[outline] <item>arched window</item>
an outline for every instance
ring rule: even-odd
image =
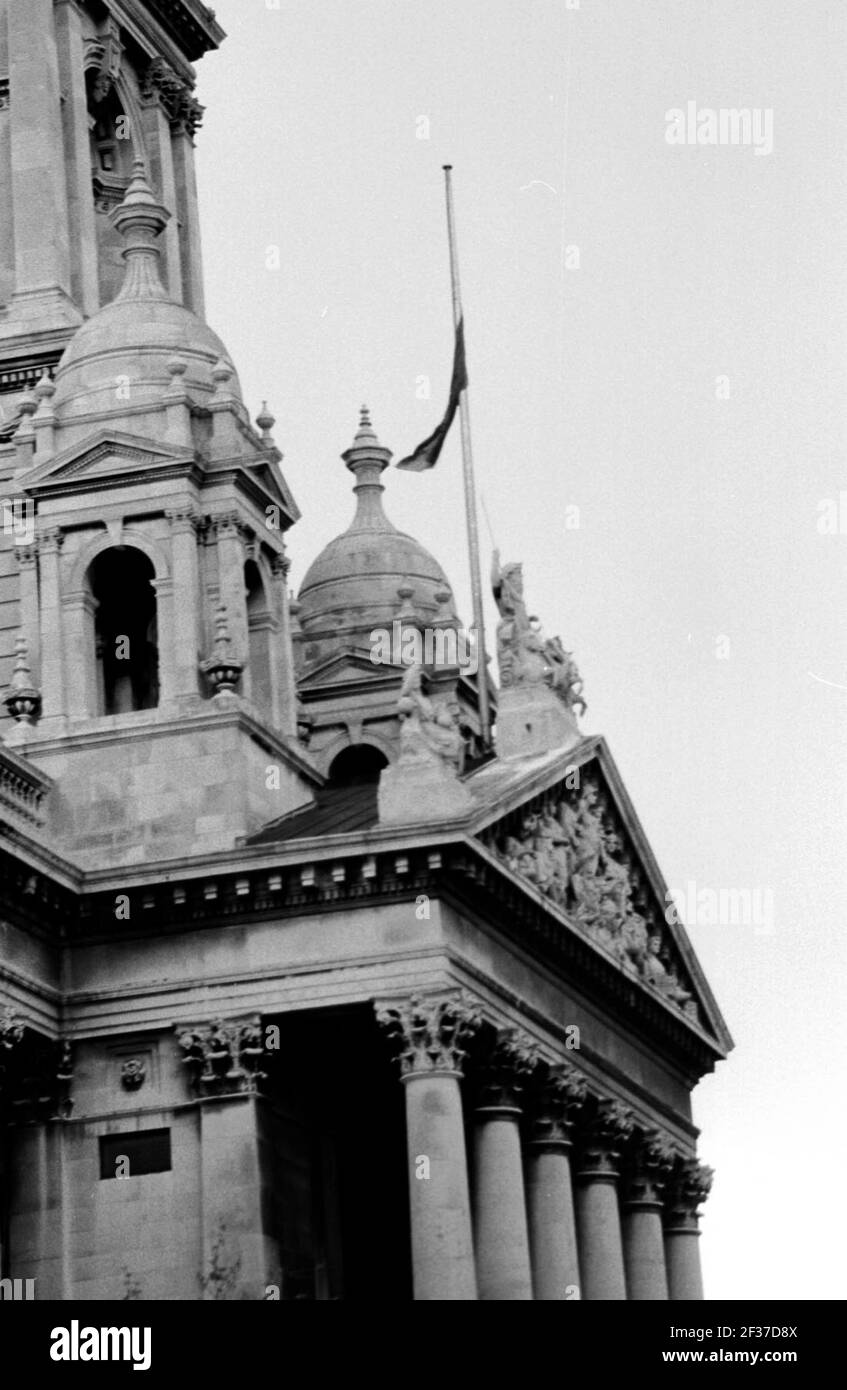
[[[381,770],[388,765],[388,759],[380,750],[370,744],[356,744],[344,748],[334,759],[329,769],[328,779],[331,786],[350,786],[374,784],[378,781]]]
[[[107,715],[154,708],[159,700],[157,612],[153,565],[147,556],[137,549],[125,547],[105,550],[94,559],[87,573],[95,606],[98,714]]]
[[[248,678],[247,687],[251,701],[266,717],[270,717],[273,709],[272,660],[272,635],[275,627],[260,570],[255,560],[247,560],[244,573],[247,609],[249,656]]]

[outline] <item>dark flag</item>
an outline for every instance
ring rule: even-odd
[[[437,461],[458,407],[461,393],[468,384],[465,354],[463,321],[460,317],[456,330],[453,368],[448,405],[444,417],[434,432],[416,448],[413,454],[400,461],[396,467],[413,471],[424,471],[434,466]]]

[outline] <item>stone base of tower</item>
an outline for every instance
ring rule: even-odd
[[[249,835],[268,822],[311,803],[313,775],[304,760],[293,748],[259,724],[234,699],[223,706],[215,699],[193,716],[156,720],[154,712],[138,712],[92,721],[89,732],[74,724],[73,734],[28,742],[25,752],[28,760],[54,781],[47,810],[49,834],[53,845],[84,868],[103,868],[231,849],[237,837]]]
[[[582,738],[573,715],[563,703],[546,685],[512,687],[501,690],[498,697],[497,720],[497,749],[500,758],[524,757],[572,746]]]

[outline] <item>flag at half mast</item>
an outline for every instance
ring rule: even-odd
[[[397,467],[411,471],[424,471],[434,466],[437,461],[459,405],[462,391],[466,389],[468,381],[465,355],[463,319],[461,317],[456,325],[453,367],[448,404],[443,418],[433,433],[419,445],[412,454],[398,462]]]

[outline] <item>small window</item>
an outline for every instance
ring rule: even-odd
[[[139,1131],[104,1136],[100,1137],[100,1179],[122,1179],[171,1170],[171,1154],[170,1129]]]

